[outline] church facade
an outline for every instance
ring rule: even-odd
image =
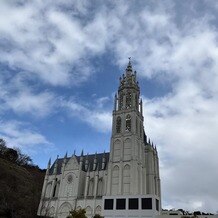
[[[110,144],[110,152],[83,155],[83,150],[80,156],[74,154],[70,157],[57,158],[53,164],[49,161],[42,190],[41,198],[37,214],[42,216],[44,215],[52,217],[65,218],[69,215],[69,211],[76,209],[85,208],[87,217],[93,217],[96,213],[106,217],[154,217],[161,214],[161,194],[159,170],[159,162],[157,148],[148,140],[144,131],[143,116],[143,105],[140,96],[140,88],[136,76],[136,72],[134,72],[130,61],[122,77],[120,78],[118,91],[115,96],[114,103],[111,141]]]

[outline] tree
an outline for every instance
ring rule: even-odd
[[[7,148],[7,149],[4,154],[4,158],[12,162],[16,162],[18,158],[18,154],[17,151],[11,148]]]
[[[178,211],[182,212],[183,216],[185,213],[186,212],[182,209],[178,209]]]
[[[201,212],[199,211],[194,211],[193,215],[194,213],[194,216],[201,215]]]
[[[5,152],[7,149],[5,140],[0,138],[0,156],[3,156]]]
[[[78,209],[80,210],[76,210],[70,211],[70,215],[66,218],[86,218],[88,217],[84,214],[86,213],[85,209]]]
[[[0,157],[5,159],[11,162],[13,162],[21,166],[32,166],[32,159],[27,155],[22,153],[20,149],[16,147],[12,148],[8,148],[4,139],[0,138]]]
[[[17,151],[18,157],[16,161],[16,163],[22,166],[28,165],[32,164],[32,160],[28,155],[24,154],[22,154],[20,149],[15,147],[14,149]]]

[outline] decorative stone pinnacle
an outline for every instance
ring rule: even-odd
[[[48,168],[50,168],[51,162],[51,157],[48,162]]]

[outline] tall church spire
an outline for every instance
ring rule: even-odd
[[[129,61],[126,69],[126,74],[127,78],[129,75],[130,77],[133,71],[132,68],[131,60],[131,57],[129,57]]]
[[[112,179],[114,175],[118,175],[119,170],[118,165],[121,167],[123,160],[126,164],[125,169],[122,169],[129,178],[131,173],[134,179],[135,180],[130,181],[130,180],[123,182],[121,177],[119,177],[119,186],[116,178],[115,180],[108,181],[112,183],[108,188],[107,193],[108,195],[131,194],[129,193],[138,194],[142,194],[146,187],[145,181],[141,181],[143,177],[142,172],[145,167],[142,163],[144,164],[144,160],[142,154],[144,150],[144,138],[143,115],[140,111],[140,103],[139,99],[140,93],[140,89],[136,78],[136,74],[133,69],[130,57],[126,68],[122,78],[121,77],[117,95],[115,95],[115,104],[113,114],[113,127],[111,140],[110,161],[110,166],[112,170]]]
[[[124,73],[123,76],[120,80],[120,84],[118,90],[118,94],[117,96],[118,102],[117,102],[115,97],[115,108],[119,110],[130,109],[134,109],[138,110],[139,106],[139,99],[140,91],[136,77],[136,73],[137,72],[133,73],[133,70],[130,58],[126,69],[125,75]],[[117,106],[118,104],[118,108]]]

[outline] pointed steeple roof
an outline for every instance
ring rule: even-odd
[[[51,157],[48,162],[48,168],[50,168],[51,164]]]
[[[66,164],[67,158],[67,151],[64,157],[63,164]]]
[[[126,76],[130,76],[132,74],[133,70],[132,71],[131,57],[129,57],[129,61],[126,69]]]
[[[129,61],[126,68],[125,72],[122,76],[122,78],[120,78],[120,83],[118,91],[118,95],[119,95],[119,91],[120,91],[126,88],[126,89],[133,88],[134,88],[134,89],[139,91],[139,88],[136,77],[136,73],[134,73],[130,57],[129,56]]]

